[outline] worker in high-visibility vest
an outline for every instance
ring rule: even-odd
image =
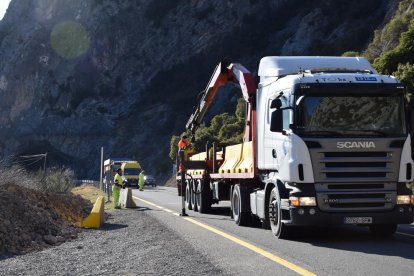
[[[139,191],[143,191],[143,189],[145,182],[145,173],[143,169],[139,175]]]
[[[112,187],[113,196],[114,204],[114,208],[116,209],[120,209],[119,203],[120,191],[121,187],[122,189],[123,182],[122,173],[122,169],[118,169],[117,172],[117,173],[114,177],[114,183]]]
[[[189,145],[188,137],[185,135],[183,135],[180,140],[178,144],[178,149],[181,150],[185,150]]]
[[[178,172],[180,173],[185,170],[182,161],[184,161],[185,157],[185,151],[189,146],[190,143],[186,134],[182,134],[181,138],[178,143],[178,157],[180,162],[179,163]]]

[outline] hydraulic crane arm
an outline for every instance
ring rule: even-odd
[[[244,98],[248,105],[248,111],[246,115],[246,133],[244,134],[251,138],[251,131],[247,129],[250,124],[252,112],[252,108],[254,105],[254,97],[256,90],[256,85],[252,75],[247,69],[240,64],[234,63],[227,66],[222,62],[217,65],[213,74],[201,98],[200,102],[191,116],[186,125],[186,127],[191,133],[193,135],[201,123],[206,112],[212,103],[219,88],[223,85],[230,81],[239,84]]]

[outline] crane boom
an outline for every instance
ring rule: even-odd
[[[226,67],[223,61],[217,65],[211,78],[204,92],[198,105],[186,124],[186,127],[190,132],[193,135],[201,123],[206,112],[212,103],[219,88],[230,81],[239,84],[244,98],[248,105],[248,114],[246,114],[246,128],[250,120],[249,113],[251,114],[251,109],[254,104],[253,95],[255,95],[256,89],[256,85],[252,75],[245,67],[237,63],[233,63]]]

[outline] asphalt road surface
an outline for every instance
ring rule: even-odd
[[[215,267],[230,274],[247,275],[391,275],[414,275],[414,224],[408,225],[400,225],[395,235],[387,240],[371,236],[367,228],[354,226],[341,227],[333,229],[303,228],[299,231],[289,240],[280,240],[275,238],[270,231],[259,228],[237,226],[230,216],[229,202],[222,202],[218,205],[213,205],[211,214],[202,214],[187,210],[188,217],[180,217],[181,207],[181,198],[177,196],[177,188],[161,187],[145,187],[144,191],[133,190],[134,200],[141,206],[149,207],[146,212],[177,233],[185,240],[206,256]]]

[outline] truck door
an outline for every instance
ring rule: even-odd
[[[275,99],[271,99],[269,105],[269,126],[268,130],[271,137],[270,141],[271,141],[270,147],[272,148],[268,150],[270,154],[269,158],[272,158],[273,162],[273,166],[277,171],[281,170],[284,166],[288,166],[288,154],[289,140],[285,132],[290,130],[290,126],[292,114],[291,109],[288,109],[289,105],[288,98],[281,96],[277,98],[279,101],[280,99],[281,107],[276,108],[272,108],[271,102]],[[272,120],[281,120],[282,128],[277,131],[269,129],[271,124],[272,124]],[[277,117],[273,115],[277,108],[279,110]]]
[[[275,133],[274,133],[270,131],[271,115],[273,110],[269,108],[273,99],[268,99],[266,105],[266,110],[265,114],[266,117],[264,121],[265,122],[264,133],[263,145],[264,149],[264,158],[265,168],[271,170],[278,170],[278,164],[277,160],[278,156],[277,151],[275,147],[276,142],[275,137]]]

